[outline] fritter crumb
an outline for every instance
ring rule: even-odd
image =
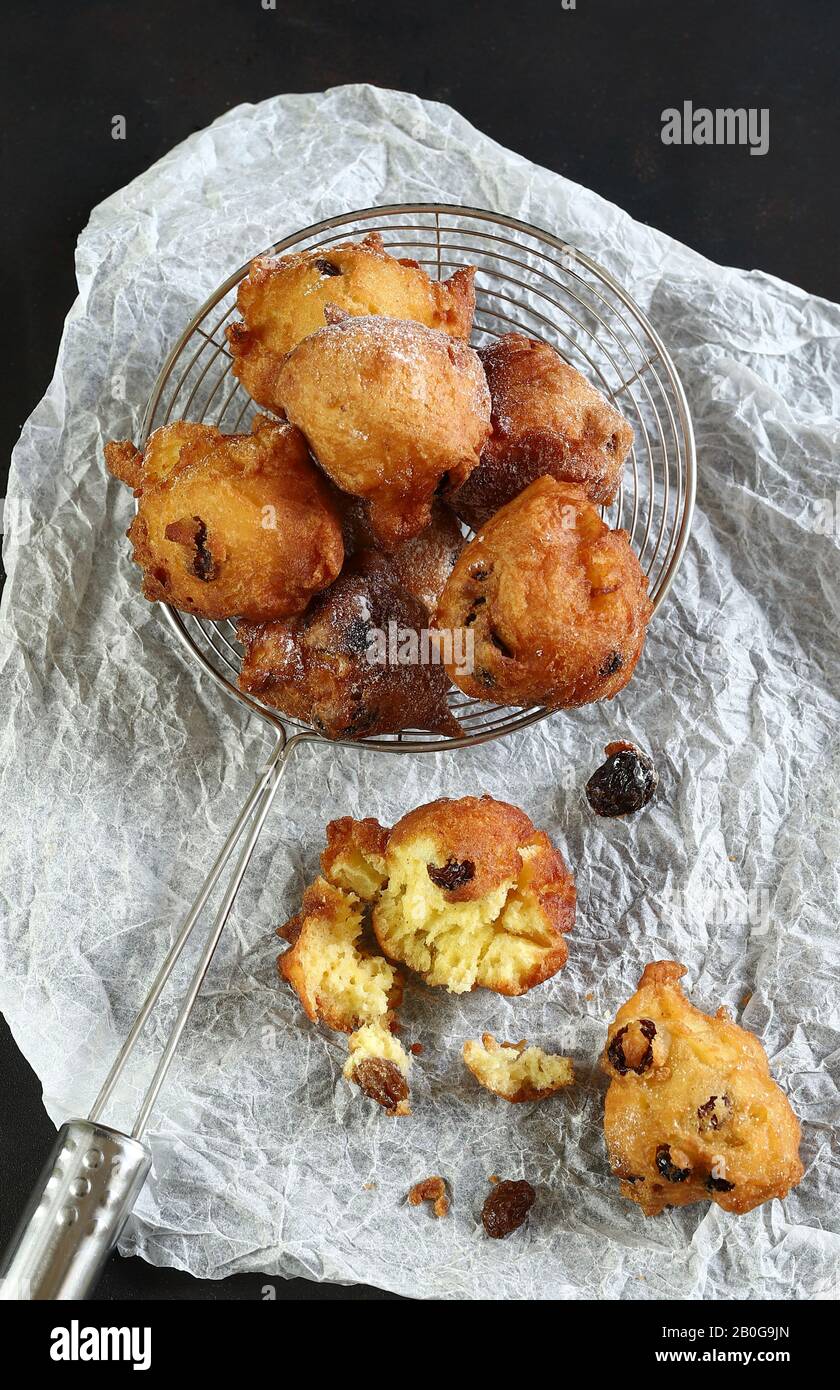
[[[518,1043],[498,1043],[491,1034],[485,1033],[480,1041],[467,1041],[463,1047],[463,1059],[470,1072],[482,1086],[510,1103],[541,1100],[574,1082],[573,1062],[566,1057],[549,1054],[537,1047],[529,1046],[525,1040]]]
[[[425,1202],[432,1202],[434,1216],[440,1218],[447,1215],[450,1207],[449,1199],[446,1194],[446,1185],[441,1176],[431,1176],[417,1183],[408,1193],[407,1200],[409,1204],[416,1207]]]

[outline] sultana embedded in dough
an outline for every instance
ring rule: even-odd
[[[143,592],[150,601],[164,601],[185,612],[212,619],[242,617],[254,622],[292,617],[305,609],[312,595],[326,588],[340,572],[344,555],[341,524],[332,489],[311,461],[303,436],[290,424],[257,417],[251,434],[227,435],[213,427],[183,420],[160,428],[150,436],[142,453],[126,440],[105,445],[106,464],[111,472],[134,489],[138,510],[127,534],[134,547],[133,559],[143,571]]]
[[[655,1215],[668,1207],[710,1200],[731,1213],[742,1214],[773,1198],[783,1198],[804,1174],[799,1157],[800,1127],[787,1098],[771,1076],[766,1053],[756,1037],[733,1022],[723,1007],[710,1017],[690,1004],[679,983],[686,967],[669,960],[647,965],[635,994],[622,1006],[610,1028],[601,1066],[611,1079],[605,1102],[605,1134],[612,1170],[620,1181],[622,1194],[639,1205],[646,1215]]]
[[[225,333],[234,359],[233,371],[257,404],[276,412],[280,409],[277,387],[278,373],[286,356],[303,340],[325,325],[325,311],[332,305],[353,316],[377,314],[415,321],[459,339],[469,339],[475,307],[474,267],[459,268],[446,280],[434,282],[415,260],[394,258],[385,249],[379,232],[370,232],[364,239],[277,256],[256,257],[237,291],[237,308],[242,320],[229,326]]]
[[[546,476],[538,479],[493,516],[461,553],[446,584],[436,614],[437,627],[472,631],[474,656],[472,669],[450,664],[450,678],[469,696],[502,705],[556,709],[613,697],[627,685],[639,660],[652,610],[647,581],[625,530],[610,531],[580,487]]]
[[[520,809],[487,796],[435,801],[406,814],[390,832],[385,858],[388,880],[373,907],[372,925],[381,949],[388,958],[412,967],[429,985],[441,985],[458,994],[481,986],[509,996],[521,994],[558,972],[568,958],[565,937],[575,922],[575,882],[558,852]]]

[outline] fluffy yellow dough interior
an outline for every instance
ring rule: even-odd
[[[476,985],[499,989],[501,983],[515,990],[520,980],[527,976],[553,940],[553,933],[529,887],[528,859],[538,852],[536,846],[525,846],[522,851],[523,864],[518,877],[506,880],[482,898],[461,902],[448,901],[443,891],[429,878],[428,865],[441,857],[433,838],[420,838],[388,854],[389,881],[374,909],[374,929],[384,951],[419,972],[430,985],[443,985],[456,994],[472,990]]]
[[[389,1008],[389,995],[395,983],[395,970],[381,956],[360,954],[356,944],[363,927],[363,906],[355,894],[333,891],[331,913],[309,915],[298,945],[300,968],[306,982],[307,993],[317,999],[330,1001],[330,1007],[344,1018],[371,1020],[385,1015]]]

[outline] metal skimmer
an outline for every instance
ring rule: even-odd
[[[634,428],[635,441],[616,503],[603,513],[611,526],[626,526],[647,575],[655,612],[668,592],[687,544],[694,501],[696,467],[692,426],[684,392],[669,354],[649,320],[609,273],[554,235],[509,217],[478,209],[438,204],[399,204],[333,217],[289,236],[268,249],[276,253],[328,246],[377,229],[392,254],[416,259],[434,278],[444,278],[462,264],[476,265],[477,308],[473,341],[477,347],[512,329],[547,341],[615,403]],[[203,620],[160,606],[175,637],[211,680],[270,724],[277,740],[174,942],[86,1120],[65,1124],[5,1261],[4,1296],[21,1299],[65,1299],[83,1296],[95,1281],[145,1181],[152,1159],[142,1135],[219,941],[289,756],[301,742],[327,742],[320,734],[280,715],[236,688],[240,654],[233,623]],[[249,269],[245,264],[215,292],[184,331],[161,370],[145,414],[141,444],[155,428],[179,418],[208,422],[232,433],[248,428],[257,408],[232,373],[223,330],[235,317],[236,288]],[[218,910],[130,1136],[100,1121],[142,1032],[186,944],[230,861],[234,861]],[[547,717],[545,709],[513,709],[475,701],[453,689],[449,704],[464,730],[463,738],[446,738],[416,730],[364,739],[354,745],[399,753],[451,750],[494,739]]]

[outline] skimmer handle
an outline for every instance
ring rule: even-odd
[[[146,1180],[152,1157],[145,1144],[105,1125],[84,1120],[73,1120],[61,1127],[51,1153],[8,1250],[0,1276],[0,1299],[15,1301],[71,1300],[84,1298],[93,1287]]]

